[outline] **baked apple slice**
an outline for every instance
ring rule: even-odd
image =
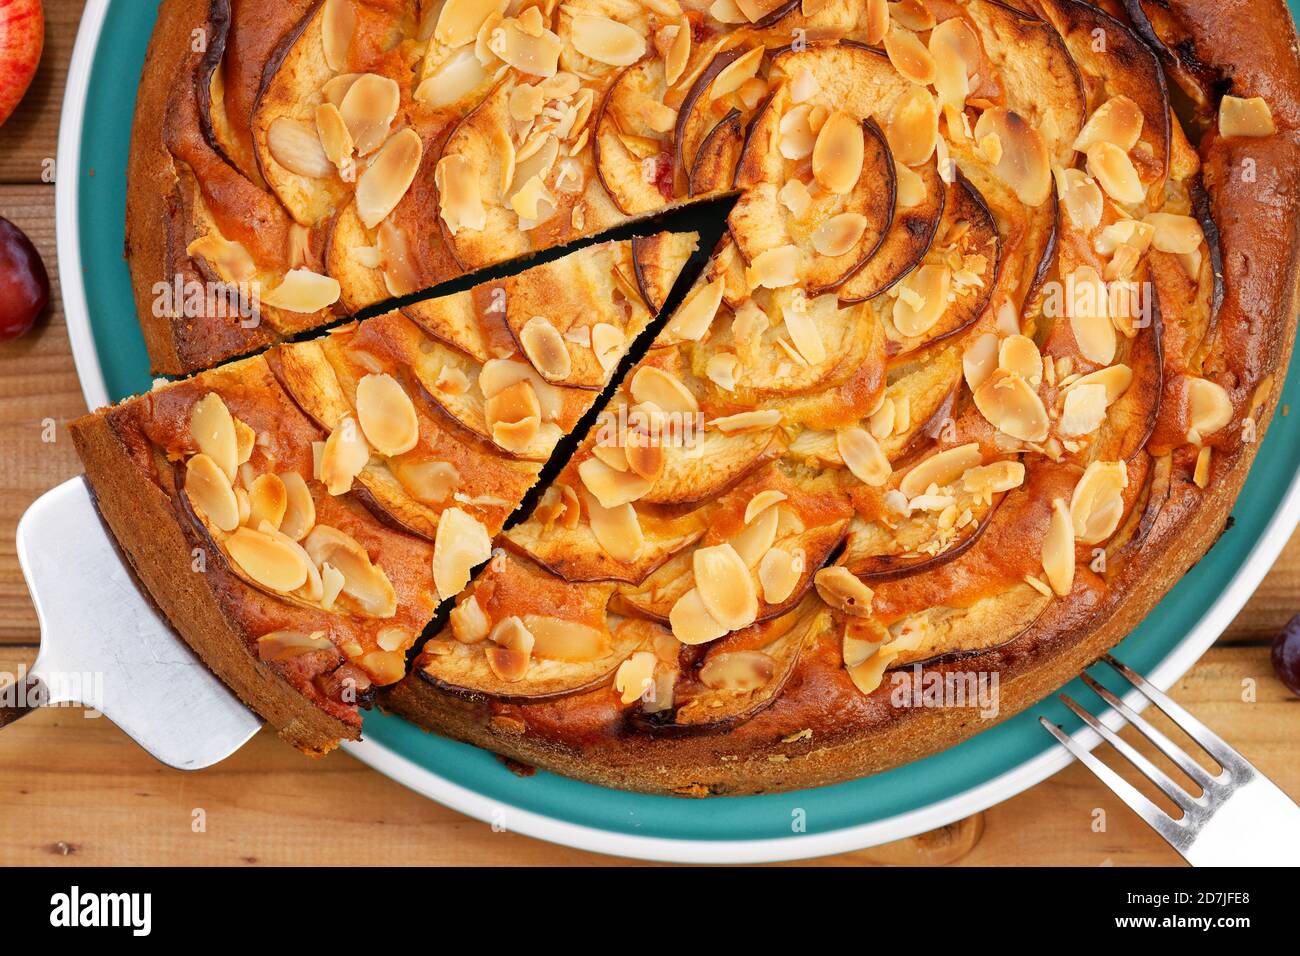
[[[411,533],[435,540],[442,512],[454,507],[465,511],[491,533],[496,533],[535,481],[541,465],[503,455],[450,422],[423,398],[409,371],[395,361],[382,359],[365,349],[349,353],[348,344],[355,330],[340,330],[323,342],[312,341],[277,347],[268,360],[292,399],[330,435],[319,451],[320,477],[338,495],[360,488],[362,499],[380,514]],[[388,418],[404,422],[399,443],[380,435]],[[374,389],[381,423],[367,429],[369,399],[361,400]]]
[[[207,40],[207,61],[217,65],[207,83],[197,85],[196,92],[205,130],[213,144],[250,180],[263,186],[252,141],[252,118],[267,66],[276,54],[282,39],[301,26],[315,0],[293,0],[273,7],[247,3],[233,3],[229,0],[216,0],[211,7],[210,24],[214,28]]]
[[[745,141],[746,127],[744,114],[739,109],[733,109],[710,130],[701,145],[689,175],[687,191],[690,197],[707,195],[714,192],[724,191],[732,187]]]
[[[677,119],[675,111],[665,104],[667,89],[665,62],[657,58],[647,58],[625,69],[612,84],[602,100],[594,125],[591,150],[600,181],[620,211],[626,215],[633,216],[660,209],[674,201],[671,134]]]
[[[704,517],[696,512],[681,514],[643,504],[633,507],[631,503],[606,508],[585,488],[576,465],[571,463],[542,495],[537,507],[528,519],[508,530],[501,538],[503,547],[522,553],[561,578],[573,581],[613,581],[637,584],[659,566],[696,541],[706,532]]]
[[[709,383],[712,400],[750,408],[776,396],[792,397],[813,393],[843,377],[845,368],[862,359],[863,343],[870,343],[877,333],[877,320],[870,308],[858,306],[842,307],[833,293],[809,298],[796,289],[758,290],[732,313],[716,323],[710,334],[691,349],[692,374]]]
[[[832,475],[802,486],[792,481],[780,467],[767,467],[708,508],[708,533],[696,546],[713,547],[727,542],[751,571],[758,598],[757,622],[781,615],[796,605],[811,586],[814,575],[843,541],[851,514],[847,496],[839,489]],[[685,549],[635,587],[619,587],[615,607],[669,624],[674,604],[697,585],[691,551]]]
[[[875,123],[833,105],[823,104],[816,93],[795,103],[791,80],[776,90],[754,122],[736,174],[736,185],[743,191],[728,218],[728,227],[746,263],[750,287],[778,288],[799,285],[812,296],[834,288],[872,256],[890,226],[894,209],[895,171],[893,158],[883,133]]]
[[[468,271],[514,258],[625,222],[627,217],[615,206],[597,176],[589,141],[600,87],[578,82],[576,74],[559,72],[548,64],[548,74],[508,75],[454,128],[444,145],[435,170],[439,228],[461,271]],[[535,117],[521,126],[515,118],[523,103]],[[517,142],[516,129],[528,135]],[[543,30],[540,41],[553,34]]]
[[[939,228],[948,188],[940,176],[935,163],[926,162],[914,168],[896,165],[895,208],[891,225],[875,254],[869,259],[835,291],[844,303],[865,301],[881,294],[918,266],[930,247]]]
[[[508,701],[539,700],[581,692],[611,681],[620,665],[644,644],[643,636],[633,629],[610,629],[606,608],[613,584],[572,584],[552,575],[524,560],[503,554],[497,557],[459,598],[444,631],[426,643],[413,665],[414,672],[439,688],[460,695]]]
[[[1118,139],[1130,156],[1141,181],[1146,187],[1151,206],[1163,205],[1165,182],[1169,174],[1173,124],[1166,83],[1156,54],[1125,24],[1092,4],[1075,0],[1044,0],[1040,8],[1059,33],[1090,88],[1101,87],[1088,122],[1073,145],[1085,154],[1094,144]],[[1098,50],[1094,39],[1100,34],[1106,37],[1105,52]]]
[[[805,647],[835,625],[824,605],[810,599],[786,615],[748,627],[710,645],[697,668],[685,679],[677,680],[672,709],[647,713],[640,707],[629,716],[637,726],[659,733],[721,733],[755,716],[775,701],[794,673]]]
[[[161,237],[147,234],[142,214],[134,215],[128,231],[128,250],[138,264],[134,278],[143,325],[159,370],[176,373],[195,369],[320,324],[330,317],[340,294],[335,281],[322,274],[320,234],[294,223],[280,203],[247,177],[229,160],[215,136],[210,109],[205,118],[197,91],[210,90],[220,60],[194,51],[178,68],[192,80],[156,94],[167,102],[158,155],[136,152],[136,161],[164,171],[165,208],[159,208],[147,228],[156,232],[161,220],[168,224]],[[141,171],[130,203],[133,209],[159,205],[158,197],[141,197],[146,181]],[[194,26],[221,35],[219,25],[206,21]],[[149,189],[159,188],[156,173],[148,178]],[[169,293],[159,297],[160,283]]]
[[[993,214],[974,185],[960,173],[950,185],[937,235],[920,265],[873,304],[881,311],[889,339],[888,350],[892,356],[902,355],[961,332],[974,324],[984,312],[992,297],[1001,262],[1002,243]]]
[[[934,607],[910,616],[886,627],[878,621],[846,618],[841,625],[842,653],[846,669],[855,687],[863,694],[871,694],[881,686],[888,670],[905,667],[932,665],[976,655],[1010,643],[1030,630],[1050,606],[1051,599],[1027,584],[1019,584],[967,606],[957,607]]]
[[[658,233],[653,235],[633,238],[631,242],[633,273],[642,301],[656,315],[663,309],[671,292],[688,261],[698,250],[698,233]]]

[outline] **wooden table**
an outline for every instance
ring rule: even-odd
[[[104,719],[87,719],[80,710],[58,709],[32,714],[0,735],[0,865],[18,864],[588,864],[605,859],[503,832],[427,801],[343,754],[310,761],[264,731],[232,759],[194,775],[170,770],[156,763]],[[53,186],[41,177],[55,151],[62,91],[83,0],[47,0],[46,54],[34,86],[15,115],[0,130],[0,214],[25,229],[39,247],[56,286],[48,316],[22,341],[0,344],[0,671],[12,672],[35,659],[37,623],[14,554],[14,527],[24,508],[41,493],[81,470],[63,425],[84,411],[57,289]],[[1178,863],[1178,857],[1086,771],[1076,765],[978,817],[916,839],[818,861],[827,864],[959,861],[962,865],[1030,864],[1122,865]],[[1173,692],[1177,699],[1239,747],[1245,756],[1292,794],[1300,794],[1300,703],[1275,677],[1268,662],[1271,638],[1300,606],[1300,540],[1297,535],[1237,621]],[[50,420],[60,425],[54,441],[42,440]],[[1102,757],[1120,767],[1114,754],[1103,748]]]

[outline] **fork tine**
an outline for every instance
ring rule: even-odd
[[[1184,751],[1115,695],[1092,678],[1086,673],[1082,673],[1081,678],[1103,701],[1121,714],[1129,724],[1133,726],[1204,790],[1214,785],[1214,778]]]
[[[1108,727],[1079,705],[1067,695],[1062,694],[1058,697],[1072,711],[1114,747],[1118,753],[1158,787],[1185,812],[1189,812],[1197,801],[1165,773]]]
[[[1246,760],[1230,745],[1147,680],[1110,654],[1106,654],[1102,658],[1109,664],[1163,712],[1185,733],[1194,740],[1224,768],[1246,780],[1258,775]]]
[[[1118,797],[1180,852],[1189,841],[1189,835],[1183,827],[1120,776],[1045,717],[1039,716],[1040,724],[1047,730],[1077,759],[1091,771]]]

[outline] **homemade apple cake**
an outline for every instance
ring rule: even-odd
[[[360,735],[359,707],[406,672],[406,656],[442,600],[456,595],[491,553],[492,540],[532,487],[559,440],[578,424],[669,290],[696,243],[691,234],[662,235],[592,246],[500,281],[337,328],[321,338],[279,345],[267,352],[168,385],[72,423],[71,431],[101,512],[141,580],[184,639],[242,698],[299,748],[318,753]]]
[[[605,785],[688,796],[822,785],[883,769],[947,747],[990,724],[989,702],[919,707],[908,683],[997,678],[996,719],[1019,712],[1073,677],[1131,629],[1220,534],[1274,409],[1289,365],[1297,306],[1300,65],[1294,26],[1278,0],[325,0],[164,0],[142,84],[132,150],[126,239],[153,365],[178,373],[261,348],[267,351],[80,421],[74,430],[102,508],[144,581],[185,636],[252,705],[307,751],[357,734],[363,692],[418,724],[523,762]],[[593,247],[454,297],[427,298],[445,280],[600,234],[684,204],[727,228],[682,300],[637,347],[695,244],[673,234]],[[299,333],[396,297],[395,310],[302,342]]]

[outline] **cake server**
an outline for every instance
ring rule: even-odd
[[[42,641],[36,662],[16,684],[0,690],[0,728],[41,705],[80,704],[101,712],[161,762],[179,769],[201,769],[224,759],[249,740],[262,724],[180,639],[132,574],[98,513],[83,477],[76,477],[45,493],[26,510],[17,527],[16,551],[38,615]]]

